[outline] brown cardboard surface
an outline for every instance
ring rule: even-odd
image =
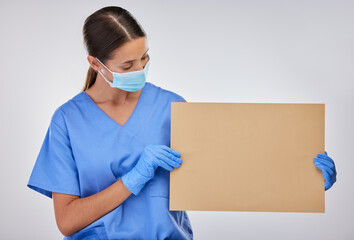
[[[170,172],[170,210],[227,211],[286,212],[325,212],[325,201],[324,178],[321,171],[314,164],[313,158],[317,157],[317,153],[324,153],[325,108],[325,104],[295,103],[221,103],[171,102],[171,148],[181,153],[182,165]]]

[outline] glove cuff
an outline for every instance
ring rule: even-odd
[[[138,195],[143,187],[144,187],[145,183],[151,179],[147,177],[146,177],[139,173],[135,167],[134,168],[124,175],[121,177],[122,181],[126,188],[130,191],[135,195]]]

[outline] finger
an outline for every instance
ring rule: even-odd
[[[325,187],[325,191],[326,191],[331,188],[336,181],[336,175],[333,176],[332,174],[332,177],[324,167],[321,167],[321,170],[323,174],[325,181],[324,185]]]
[[[326,156],[326,158],[321,158],[323,157],[319,158],[319,160],[323,160],[328,162],[334,165],[330,168],[334,171],[335,176],[337,174],[335,164],[334,162],[330,157]],[[315,161],[318,161],[316,160],[318,159],[314,158]]]
[[[329,167],[317,162],[314,164],[322,170],[325,170],[332,176],[334,173]]]
[[[330,182],[331,184],[332,180],[331,175],[328,173],[326,169],[321,169],[324,177],[326,181]]]
[[[180,164],[183,162],[182,159],[181,159],[178,157],[177,157],[171,153],[168,152],[164,150],[162,150],[158,152],[160,153],[174,161]]]
[[[336,176],[335,174],[332,185],[337,181]]]
[[[322,154],[318,153],[317,156],[319,158],[326,159],[332,162],[334,162],[332,158],[331,158],[327,155]]]
[[[326,151],[325,150],[325,154],[328,155]]]
[[[158,148],[153,150],[153,154],[158,160],[159,161],[163,161],[169,165],[175,167],[179,167],[180,165],[183,161],[179,158],[175,157],[173,154],[166,151],[160,148]],[[162,146],[164,145],[159,145]]]
[[[327,190],[332,186],[331,182],[331,178],[327,172],[323,170],[323,172],[322,170],[325,180],[325,190]]]
[[[176,162],[163,154],[160,152],[156,152],[155,154],[157,158],[161,161],[162,161],[171,166],[175,167],[179,167],[180,165],[180,163]]]
[[[331,176],[335,175],[337,174],[334,163],[332,163],[322,159],[316,159],[316,162],[320,163],[330,168],[331,172],[330,171]]]
[[[323,165],[316,162],[315,165],[318,169],[322,170],[326,169],[325,168]]]
[[[163,144],[161,148],[168,152],[173,154],[177,157],[180,157],[181,155],[181,154],[173,149],[168,147],[169,146],[164,145]]]
[[[172,167],[163,161],[159,161],[158,165],[163,168],[169,171],[172,171],[173,169],[173,167]]]
[[[324,159],[314,158],[314,160],[313,158],[314,162],[318,162],[323,164],[331,168],[332,169],[334,168],[334,164],[331,162]]]
[[[315,163],[314,163],[317,168],[321,170],[323,169],[323,166],[318,164],[316,161]]]

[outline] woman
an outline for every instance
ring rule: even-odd
[[[119,7],[105,7],[95,12],[86,19],[83,31],[90,66],[83,91],[56,109],[52,117],[50,124],[27,186],[53,199],[57,224],[65,239],[193,239],[193,232],[187,213],[183,211],[169,211],[169,172],[181,165],[181,154],[170,148],[170,102],[187,102],[184,98],[177,94],[145,81],[150,61],[145,32],[129,12]],[[336,180],[334,161],[324,153],[314,158],[315,165],[322,170],[325,178],[325,190],[329,189]]]
[[[170,148],[170,102],[187,102],[180,95],[156,86],[146,80],[150,60],[145,33],[138,23],[128,11],[119,7],[105,7],[95,12],[86,19],[83,30],[84,40],[90,66],[83,91],[78,94],[55,110],[27,186],[53,199],[56,222],[65,239],[193,239],[193,232],[187,213],[183,211],[169,211],[169,172],[181,165],[181,154]]]

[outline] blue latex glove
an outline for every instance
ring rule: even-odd
[[[150,144],[146,146],[137,163],[132,169],[121,178],[123,183],[134,195],[138,195],[145,184],[147,182],[154,176],[156,168],[160,166],[169,171],[173,170],[173,166],[174,167],[178,168],[183,161],[179,158],[181,154],[165,145],[156,145]]]
[[[322,170],[323,175],[325,179],[325,184],[324,182],[325,187],[325,191],[331,188],[332,186],[336,181],[336,176],[337,174],[334,162],[327,154],[326,150],[325,153],[325,155],[320,153],[317,154],[317,158],[313,158],[315,165],[318,169]]]

